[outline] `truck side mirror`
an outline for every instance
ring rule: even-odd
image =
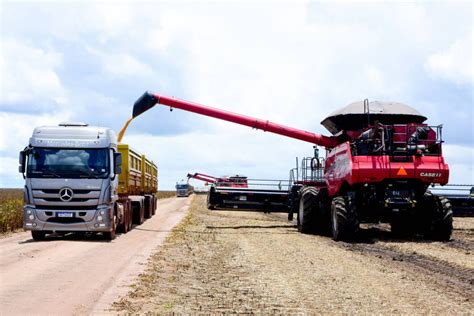
[[[117,152],[115,152],[114,155],[114,173],[117,175],[122,173],[122,157],[121,153]]]
[[[19,156],[19,172],[21,173],[25,173],[26,167],[25,169],[26,159],[26,155],[25,151],[20,151]]]

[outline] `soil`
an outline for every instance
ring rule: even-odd
[[[196,196],[185,219],[173,232],[158,251],[148,261],[145,271],[133,283],[128,294],[123,296],[113,304],[113,311],[121,313],[165,313],[284,314],[343,313],[394,313],[398,314],[425,313],[445,314],[474,312],[474,218],[456,218],[454,224],[455,228],[451,242],[430,242],[420,239],[401,240],[393,239],[386,225],[364,226],[359,239],[352,243],[336,242],[327,237],[297,233],[296,221],[288,222],[285,215],[227,211],[210,211],[205,208],[205,196]]]
[[[187,211],[192,198],[170,199],[159,200],[156,214],[126,234],[119,235],[112,242],[104,241],[102,236],[92,235],[79,236],[75,234],[59,235],[49,235],[45,241],[37,242],[33,241],[29,232],[16,233],[0,239],[0,315],[76,315],[109,313],[110,305],[121,295],[125,295],[129,290],[128,286],[145,268],[146,260],[163,242],[170,233],[174,226],[181,222]]]

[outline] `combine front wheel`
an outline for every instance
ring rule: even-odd
[[[301,190],[299,207],[298,214],[298,231],[302,233],[307,234],[314,232],[315,224],[315,220],[318,204],[318,191],[313,187],[306,187]]]
[[[347,196],[339,196],[332,199],[331,212],[332,231],[333,239],[337,241],[342,240],[348,241],[352,239],[357,232],[359,228],[359,223],[353,199]]]

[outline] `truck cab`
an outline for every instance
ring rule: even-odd
[[[80,231],[97,232],[102,232],[105,236],[114,237],[117,220],[117,213],[115,204],[117,200],[118,176],[121,172],[121,155],[117,150],[117,144],[115,132],[109,128],[89,126],[83,123],[62,123],[57,126],[45,126],[35,128],[27,146],[20,154],[19,161],[20,165],[19,170],[25,179],[24,196],[25,197],[23,229],[32,231],[32,235],[35,240],[42,239],[46,233],[57,232],[76,232]]]
[[[191,185],[187,183],[183,183],[179,184],[176,184],[176,196],[179,197],[187,197],[193,193],[194,191],[194,187]]]

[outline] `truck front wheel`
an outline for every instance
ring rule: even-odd
[[[104,238],[107,240],[111,241],[115,239],[116,235],[116,216],[115,214],[112,223],[112,230],[109,232],[104,232]]]
[[[37,241],[41,241],[45,239],[45,236],[47,234],[43,231],[31,231],[31,233],[33,240]]]

